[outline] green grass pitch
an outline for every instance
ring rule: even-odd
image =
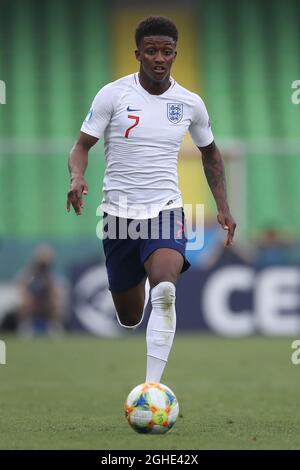
[[[258,337],[239,339],[229,339],[200,335],[177,335],[163,381],[176,393],[180,407],[180,415],[174,428],[165,435],[141,435],[134,433],[125,420],[123,406],[126,396],[133,387],[144,380],[145,366],[145,335],[134,332],[128,336],[117,339],[106,339],[83,336],[73,336],[60,339],[45,339],[23,340],[12,337],[5,338],[7,349],[7,365],[0,365],[0,449],[157,449],[300,449],[299,389],[300,381],[300,365],[293,365],[290,359],[292,351],[290,338],[277,339]]]

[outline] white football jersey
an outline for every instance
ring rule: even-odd
[[[177,160],[180,146],[186,132],[189,131],[195,144],[200,147],[208,146],[213,140],[213,136],[206,107],[200,97],[181,86],[172,78],[170,87],[161,95],[152,95],[140,85],[138,73],[134,73],[108,84],[99,91],[82,126],[81,131],[97,138],[104,137],[106,167],[103,185],[103,198],[101,206],[102,210],[112,215],[127,218],[138,218],[142,219],[156,217],[161,210],[181,207],[183,203],[178,186]]]

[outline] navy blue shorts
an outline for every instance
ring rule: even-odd
[[[183,208],[174,209],[161,211],[157,217],[152,219],[125,219],[114,216],[108,214],[104,214],[103,225],[103,245],[106,261],[106,266],[108,275],[109,289],[113,292],[122,292],[134,287],[139,284],[146,275],[144,264],[148,257],[156,250],[162,248],[168,248],[173,249],[182,254],[184,262],[182,272],[186,271],[190,267],[190,263],[186,260],[185,253],[187,239],[184,232],[185,221]]]

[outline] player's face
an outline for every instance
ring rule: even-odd
[[[176,45],[173,38],[165,36],[149,36],[143,38],[140,44],[139,49],[135,51],[136,57],[141,64],[141,68],[150,79],[156,82],[162,82],[170,75],[170,71],[177,54],[176,49]]]

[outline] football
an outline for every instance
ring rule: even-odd
[[[165,433],[173,427],[177,419],[179,412],[179,407],[177,399],[175,395],[170,388],[163,384],[159,383],[144,383],[135,387],[129,394],[125,402],[125,415],[128,422],[132,429],[138,433],[161,434]]]

